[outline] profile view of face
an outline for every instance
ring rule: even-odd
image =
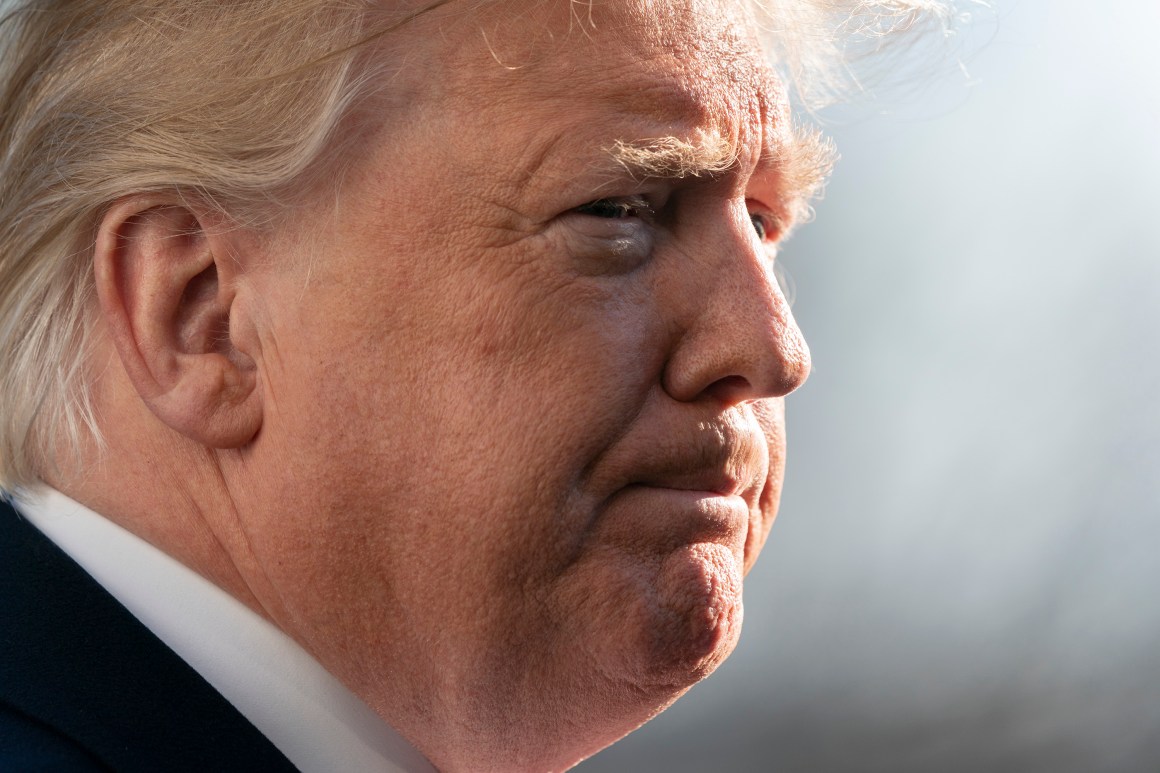
[[[565,767],[613,741],[670,703],[730,654],[742,626],[742,576],[757,558],[777,510],[784,461],[783,398],[808,376],[809,355],[774,277],[777,240],[791,226],[799,195],[785,166],[796,153],[785,100],[743,4],[726,0],[597,0],[589,5],[496,3],[476,14],[457,12],[455,2],[412,22],[387,105],[365,109],[375,128],[360,157],[345,170],[339,200],[306,215],[265,245],[271,257],[238,292],[269,321],[258,378],[266,396],[262,432],[246,452],[252,473],[239,506],[262,515],[251,546],[265,570],[266,607],[288,631],[418,745],[434,733],[465,757],[483,728],[508,727],[512,739],[537,735],[552,741],[520,752],[512,767]]]

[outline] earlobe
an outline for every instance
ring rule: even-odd
[[[236,283],[241,269],[227,230],[212,228],[218,216],[176,196],[136,195],[117,201],[100,221],[94,251],[94,273],[100,310],[113,344],[131,384],[153,414],[164,424],[206,446],[217,448],[239,447],[250,441],[260,428],[262,412],[253,352],[246,352],[231,334]]]

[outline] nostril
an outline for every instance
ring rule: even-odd
[[[715,381],[705,390],[706,394],[724,403],[734,404],[753,397],[753,387],[747,379],[738,375],[731,375]]]

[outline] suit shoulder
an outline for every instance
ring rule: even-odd
[[[103,773],[110,770],[72,740],[49,726],[22,713],[4,702],[0,702],[0,770],[23,771],[73,771],[77,773]]]

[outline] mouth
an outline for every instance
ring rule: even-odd
[[[752,485],[753,475],[738,475],[738,471],[721,468],[698,468],[683,470],[679,468],[670,472],[650,475],[629,485],[642,486],[700,495],[722,497],[739,497]]]
[[[749,411],[732,410],[671,432],[647,448],[639,447],[632,483],[668,489],[709,492],[722,496],[743,496],[755,504],[769,461],[765,434]]]
[[[699,542],[715,542],[743,554],[750,526],[759,520],[771,460],[766,435],[750,413],[739,410],[710,416],[682,417],[681,421],[656,422],[602,459],[605,468],[616,472],[605,479],[605,493],[591,521],[603,538],[635,552],[663,551]]]
[[[740,493],[740,486],[732,483],[682,481],[676,485],[651,481],[630,484],[621,489],[610,501],[602,521],[605,538],[633,552],[665,554],[683,545],[711,542],[726,545],[732,550],[742,551],[750,519],[750,505]]]

